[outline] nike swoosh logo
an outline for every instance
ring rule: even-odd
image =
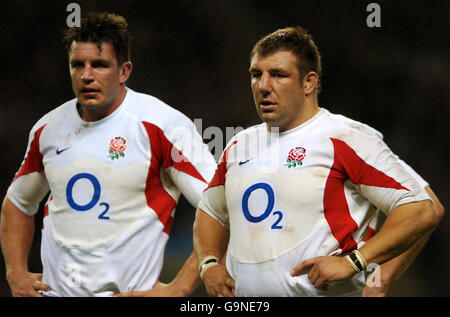
[[[56,154],[58,155],[65,151],[69,149],[71,147],[68,147],[61,150],[58,150],[58,147],[56,150]]]
[[[239,165],[241,165],[245,164],[251,160],[253,159],[247,159],[249,160],[241,161],[240,160]]]

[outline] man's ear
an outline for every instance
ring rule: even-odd
[[[131,61],[126,61],[121,65],[120,72],[120,83],[122,84],[126,82],[130,76],[132,71],[133,66]]]
[[[317,73],[313,71],[311,71],[304,77],[303,84],[303,88],[306,96],[314,92],[317,87],[319,78],[318,77]]]

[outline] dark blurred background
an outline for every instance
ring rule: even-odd
[[[318,98],[320,106],[368,124],[383,132],[387,145],[426,179],[447,209],[450,205],[448,194],[450,71],[449,49],[450,43],[450,6],[447,0],[376,1],[381,7],[381,28],[368,28],[366,6],[373,1],[327,0],[301,1],[231,0],[101,1],[77,1],[83,14],[90,11],[108,11],[126,16],[133,37],[132,48],[133,73],[128,85],[135,90],[154,95],[183,112],[192,119],[201,118],[203,127],[216,126],[225,131],[225,127],[248,126],[258,123],[251,97],[248,72],[248,56],[252,46],[260,37],[281,27],[301,25],[311,32],[321,52],[323,60],[323,91]],[[66,56],[61,43],[61,37],[69,13],[65,10],[70,1],[21,1],[3,0],[0,4],[1,50],[0,129],[1,150],[0,169],[0,197],[4,195],[24,156],[29,130],[42,115],[73,97]],[[391,296],[450,296],[449,216],[447,214],[421,254],[392,288]],[[161,278],[165,282],[170,281],[192,250],[192,225],[195,210],[182,197],[166,252],[165,266]],[[38,229],[30,257],[30,271],[41,271],[39,252],[40,233]],[[0,257],[0,296],[11,296],[5,278],[4,261]],[[194,295],[205,296],[203,285]],[[37,229],[41,226],[42,211],[38,214]]]

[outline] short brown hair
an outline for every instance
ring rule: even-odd
[[[73,42],[91,42],[96,44],[100,50],[103,42],[111,44],[116,54],[117,60],[119,65],[130,60],[130,38],[127,30],[128,26],[125,18],[119,15],[105,12],[101,13],[94,12],[86,15],[81,21],[80,27],[73,27],[69,28],[64,32],[63,41],[66,51],[69,52]]]
[[[313,71],[318,74],[319,80],[316,89],[319,93],[321,89],[320,78],[322,74],[321,56],[317,46],[314,42],[311,35],[306,30],[299,26],[280,29],[272,33],[265,36],[258,41],[253,48],[250,55],[250,61],[256,54],[263,57],[273,54],[279,51],[289,51],[296,55],[298,60],[298,68],[301,77],[305,76],[308,72]]]

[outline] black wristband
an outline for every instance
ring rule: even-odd
[[[213,256],[208,256],[204,258],[203,263],[202,261],[199,267],[200,278],[203,279],[203,275],[204,273],[209,267],[217,265],[220,265],[220,261],[217,257]]]
[[[354,254],[353,252],[349,254],[349,256],[352,261],[356,266],[359,270],[359,271],[363,271],[364,270],[364,266],[363,265],[359,260],[355,253]]]
[[[216,260],[218,259],[212,258],[208,260],[203,263],[202,262],[202,266],[204,266],[209,263],[216,262],[216,263],[220,263],[220,261]]]

